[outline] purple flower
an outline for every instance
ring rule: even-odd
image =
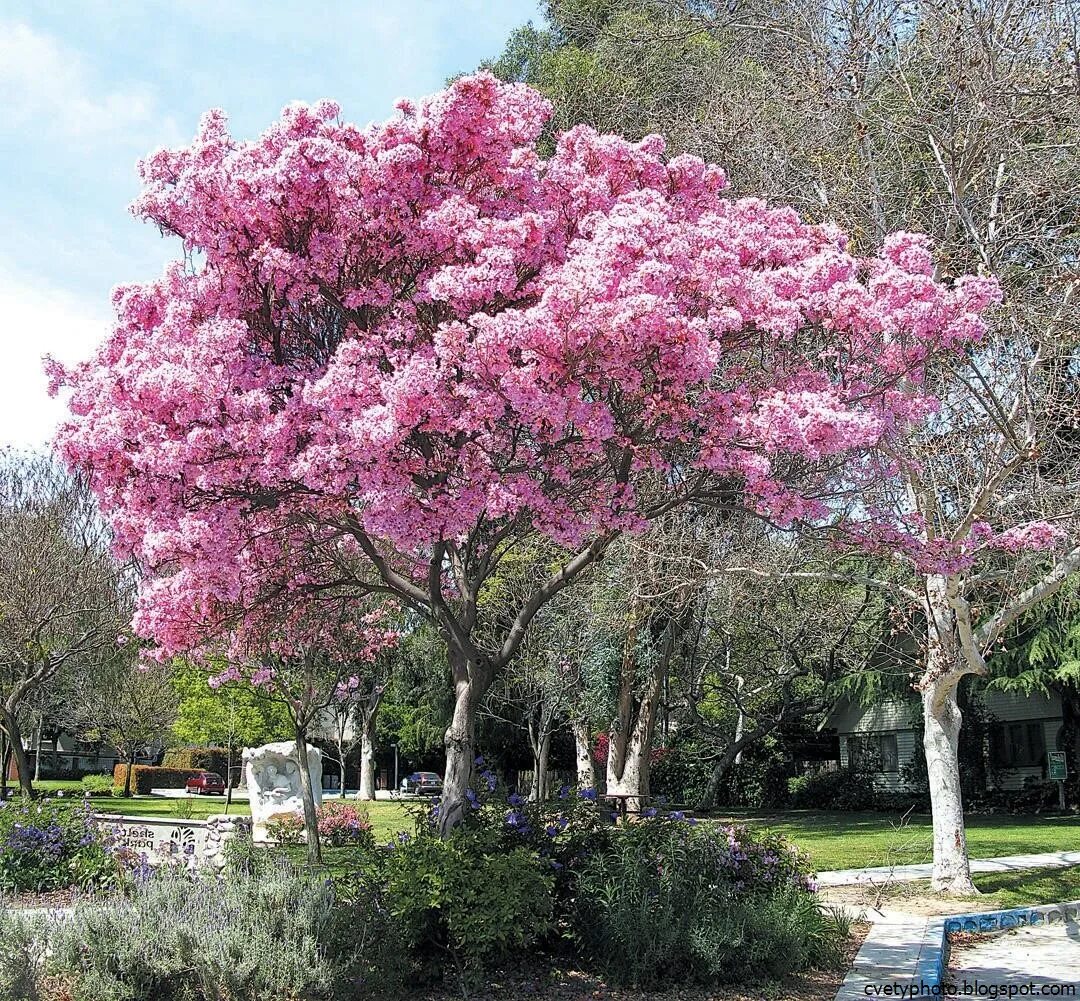
[[[569,794],[570,789],[570,785],[563,784],[560,788],[558,792],[558,799],[566,799]]]
[[[658,810],[654,807],[650,807],[643,811],[643,815],[647,818],[654,818],[658,815]]]
[[[481,768],[485,765],[485,761],[482,755],[477,755],[474,760],[474,767]]]
[[[480,809],[480,801],[477,795],[471,787],[466,790],[466,798],[471,808],[476,809]]]
[[[524,803],[524,799],[516,792],[510,794],[507,801],[512,807],[516,807],[520,806]]]
[[[481,773],[480,777],[485,781],[489,792],[494,792],[497,784],[497,780],[495,774],[490,770],[486,770]]]
[[[587,788],[579,790],[579,796],[584,799],[590,801],[595,801],[597,798],[597,793],[595,789],[591,788]]]

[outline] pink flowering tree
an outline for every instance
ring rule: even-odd
[[[294,105],[254,142],[233,139],[220,112],[208,113],[190,147],[157,152],[141,165],[144,189],[133,210],[179,240],[185,256],[156,281],[117,289],[115,330],[89,362],[52,375],[70,390],[71,418],[57,438],[67,462],[86,471],[120,544],[145,570],[134,628],[168,654],[200,644],[205,619],[243,617],[285,591],[307,598],[387,595],[435,623],[446,644],[456,704],[445,737],[444,832],[461,820],[474,757],[475,716],[480,698],[514,656],[536,613],[596,562],[614,538],[686,503],[746,506],[782,524],[822,513],[865,456],[927,413],[922,371],[936,352],[977,341],[993,283],[967,277],[946,288],[909,261],[907,238],[890,238],[876,256],[858,259],[833,227],[804,224],[793,210],[724,197],[724,172],[689,155],[666,159],[660,137],[632,143],[579,126],[561,135],[547,160],[535,145],[551,109],[536,91],[477,74],[420,103],[399,102],[397,118],[365,129],[341,122],[336,104]],[[480,592],[508,552],[532,535],[556,541],[565,554],[508,613],[484,623]]]

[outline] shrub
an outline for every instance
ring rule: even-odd
[[[2,960],[0,964],[0,997],[8,1001],[40,1001],[41,995],[37,989],[38,973],[42,956],[42,944],[47,928],[47,919],[43,917],[29,917],[0,909],[0,940],[3,944]]]
[[[400,837],[380,861],[380,876],[385,883],[388,905],[420,975],[430,974],[441,968],[448,954],[459,969],[474,970],[500,962],[537,942],[548,929],[552,914],[552,875],[544,870],[536,853],[523,847],[504,850],[490,831],[459,827],[444,842],[433,832],[419,831],[415,837]]]
[[[575,872],[577,891],[572,930],[583,952],[613,982],[646,986],[670,977],[708,984],[738,978],[778,977],[828,957],[840,933],[817,905],[805,860],[789,845],[776,835],[754,839],[739,829],[668,819],[629,825],[606,850],[586,857]]]
[[[16,800],[0,804],[0,890],[38,892],[73,887],[96,889],[111,884],[119,878],[118,864],[110,850],[109,839],[101,833],[86,804],[47,800],[30,802]]]
[[[229,766],[227,749],[214,747],[184,747],[166,749],[162,759],[162,767],[186,770],[203,770],[215,772],[225,777]],[[233,761],[234,768],[238,763],[240,755],[236,754]]]
[[[74,1001],[132,1001],[148,997],[165,1001],[294,1001],[314,1001],[375,996],[393,986],[394,968],[387,914],[379,898],[370,891],[347,902],[338,898],[330,882],[301,872],[279,861],[254,876],[239,872],[193,878],[173,871],[156,873],[134,887],[127,899],[91,907],[77,907],[71,919],[53,923],[48,933],[47,973],[67,984]],[[132,929],[154,929],[152,934],[132,934]]]
[[[155,788],[184,788],[188,779],[200,773],[203,769],[172,768],[144,765],[134,765],[132,772],[131,791],[136,794],[148,794]],[[113,774],[113,785],[119,789],[124,789],[128,766],[124,764],[116,764]]]
[[[359,803],[339,800],[323,802],[316,812],[320,842],[325,845],[340,847],[350,845],[373,845],[372,829],[366,808]],[[300,843],[303,839],[304,829],[303,813],[299,812],[276,817],[267,824],[269,835],[276,841],[286,844]]]
[[[84,776],[81,780],[81,786],[85,795],[92,796],[108,796],[113,794],[114,787],[112,776],[104,774],[92,774]]]
[[[794,809],[863,810],[873,809],[875,792],[871,779],[850,769],[842,769],[835,771],[823,771],[788,779],[789,803]]]

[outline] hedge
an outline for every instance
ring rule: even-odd
[[[162,767],[143,765],[135,765],[132,774],[131,791],[137,794],[149,794],[153,788],[183,788],[189,778],[199,774],[204,769]],[[116,788],[124,789],[128,765],[118,763],[113,770],[113,783]]]
[[[214,747],[182,747],[165,750],[162,762],[163,767],[178,769],[199,769],[215,772],[224,777],[228,766],[228,754],[226,748]],[[233,765],[234,769],[239,763],[242,756],[237,752],[234,756]]]

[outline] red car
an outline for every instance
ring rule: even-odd
[[[186,781],[185,792],[190,795],[224,795],[226,790],[224,781],[219,774],[211,772],[203,772],[191,777]]]

